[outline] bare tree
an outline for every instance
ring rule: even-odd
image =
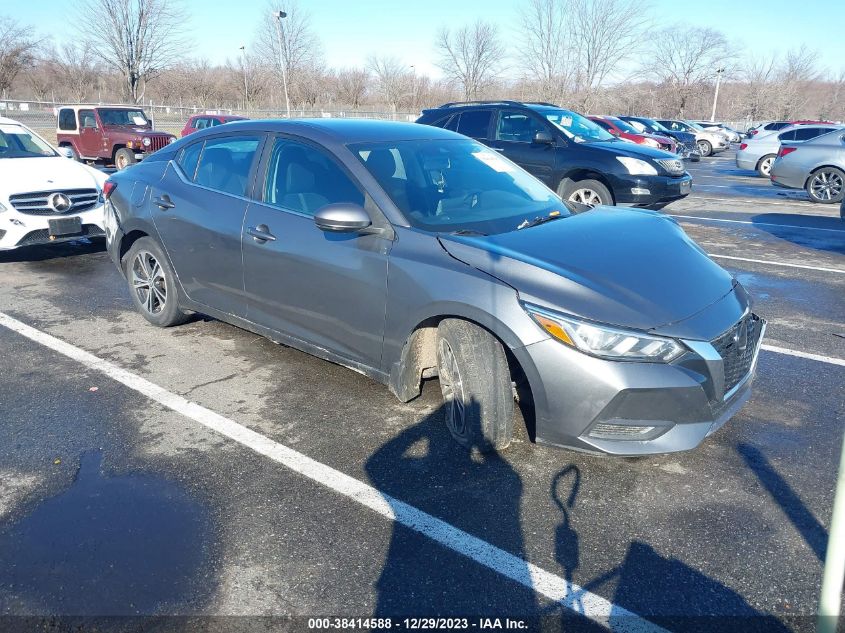
[[[644,0],[569,0],[571,17],[569,40],[578,44],[573,47],[574,66],[576,70],[575,87],[579,97],[579,110],[589,112],[596,92],[623,60],[634,55],[643,48],[643,35],[650,22],[648,7]]]
[[[301,97],[308,89],[302,85],[308,81],[306,76],[313,67],[322,63],[322,53],[319,40],[311,25],[311,18],[307,10],[300,6],[297,0],[285,0],[284,9],[286,16],[282,21],[278,31],[276,20],[271,14],[280,8],[277,0],[268,0],[262,15],[255,47],[255,51],[259,58],[276,71],[281,86],[283,68],[290,93]],[[278,44],[281,38],[281,48]]]
[[[649,61],[651,72],[667,89],[672,99],[674,111],[682,118],[690,97],[705,84],[709,84],[718,69],[722,68],[732,60],[733,55],[726,39],[722,33],[714,29],[676,25],[662,30],[655,35],[653,52]]]
[[[334,79],[336,98],[339,103],[343,105],[348,105],[355,109],[359,108],[366,94],[369,81],[370,81],[370,73],[366,70],[362,68],[347,68],[336,72]]]
[[[410,67],[403,63],[400,58],[374,55],[368,59],[367,65],[375,77],[379,91],[390,108],[395,113],[403,100],[411,93],[411,76]]]
[[[741,115],[751,121],[761,120],[765,112],[769,111],[775,97],[775,86],[774,82],[777,72],[777,59],[773,57],[764,57],[750,56],[741,67],[741,75],[745,85],[740,98]]]
[[[157,76],[183,54],[185,43],[183,39],[183,15],[175,0],[83,0],[84,7],[80,13],[89,17],[78,22],[82,41],[88,44],[92,53],[105,64],[121,74],[123,80],[125,96],[136,103],[143,99],[147,82]]]
[[[5,95],[19,73],[34,61],[39,41],[34,35],[31,28],[24,26],[9,18],[0,16],[0,95]]]
[[[567,35],[570,30],[568,8],[569,0],[529,0],[521,9],[518,15],[520,40],[521,45],[517,54],[521,65],[529,78],[537,83],[537,91],[539,99],[547,101],[557,101],[568,92],[572,79],[571,72],[574,49]]]
[[[78,103],[84,101],[91,90],[96,89],[99,79],[99,75],[94,53],[89,44],[84,42],[80,44],[70,43],[65,44],[58,50],[53,53],[52,58],[58,83],[66,94],[73,101]]]
[[[478,19],[473,25],[467,25],[453,31],[445,27],[441,28],[436,37],[435,46],[439,57],[438,64],[445,74],[460,83],[466,100],[477,98],[484,86],[494,78],[504,55],[504,48],[500,42],[496,25]]]
[[[777,117],[787,119],[794,118],[798,112],[804,109],[811,95],[808,88],[822,77],[822,70],[818,67],[818,53],[803,45],[799,48],[788,50],[784,62],[777,75],[777,102]]]

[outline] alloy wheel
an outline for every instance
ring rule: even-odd
[[[761,173],[765,176],[769,176],[771,171],[772,166],[775,159],[773,157],[769,157],[762,160],[760,164],[760,169]]]
[[[145,311],[152,315],[160,314],[166,305],[167,297],[167,286],[164,271],[154,255],[144,250],[138,252],[133,262],[131,270],[131,283],[141,305]]]
[[[843,181],[841,177],[838,173],[830,171],[820,171],[813,176],[810,185],[811,192],[813,197],[819,200],[832,200],[840,196],[843,190]]]
[[[464,404],[464,388],[457,360],[451,347],[446,339],[441,339],[438,346],[440,374],[439,379],[446,408],[446,423],[452,433],[457,436],[462,437],[466,434],[466,414]]]
[[[590,207],[594,207],[603,203],[598,193],[592,189],[586,188],[576,189],[569,197],[568,201],[584,205]]]

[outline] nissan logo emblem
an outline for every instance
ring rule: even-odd
[[[49,206],[54,210],[59,213],[67,211],[71,206],[72,204],[68,196],[62,193],[55,193],[49,196],[48,201]]]

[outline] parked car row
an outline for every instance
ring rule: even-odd
[[[789,125],[773,132],[757,134],[742,142],[736,155],[736,164],[739,169],[756,170],[760,176],[767,178],[770,176],[771,168],[777,156],[782,143],[787,141],[797,143],[807,141],[842,127],[834,124],[805,124],[801,125]]]
[[[769,175],[773,185],[786,188],[805,189],[811,201],[819,203],[841,203],[845,197],[845,127],[840,126],[810,140],[785,140],[781,142],[777,157],[772,164]]]

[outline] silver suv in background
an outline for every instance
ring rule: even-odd
[[[771,182],[776,186],[806,190],[811,200],[818,203],[840,203],[845,195],[845,130],[839,129],[802,143],[791,141],[784,141],[781,145],[778,155],[771,168],[770,175]]]
[[[685,121],[679,120],[675,120],[658,119],[656,121],[670,130],[685,132],[695,135],[696,145],[700,155],[706,157],[728,149],[730,144],[726,135],[720,132],[710,131],[705,130],[699,125]]]

